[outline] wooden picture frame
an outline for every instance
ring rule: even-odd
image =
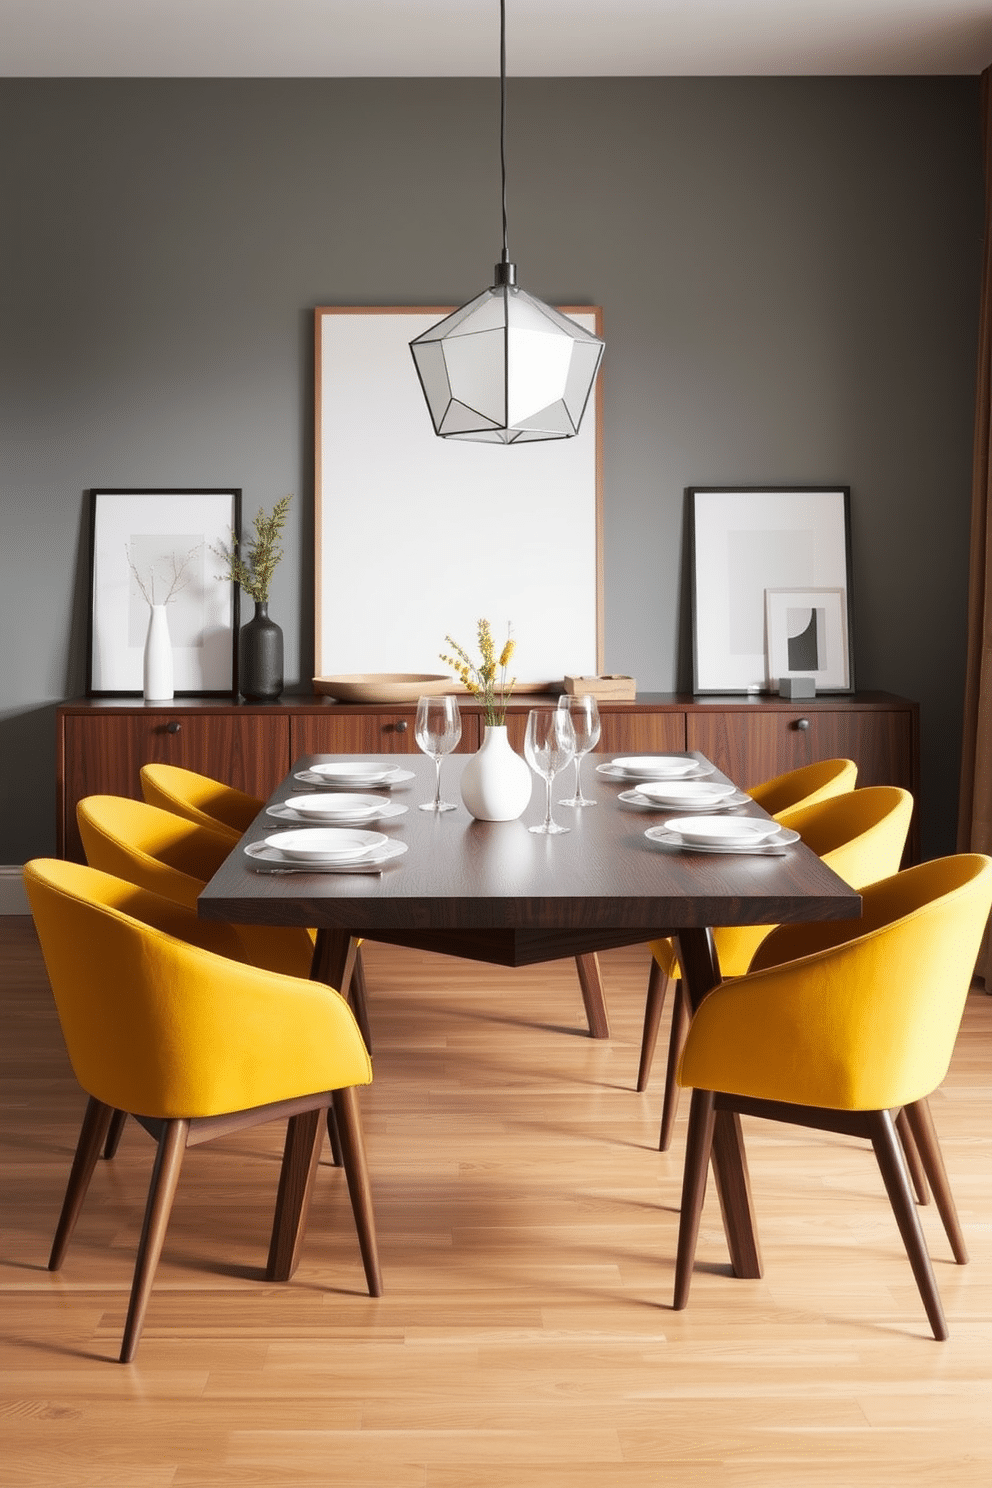
[[[843,634],[844,658],[833,645],[831,666],[823,672],[818,691],[849,692],[854,690],[851,620],[850,487],[693,487],[688,490],[691,552],[693,633],[693,686],[696,693],[753,693],[773,690],[768,658],[767,591],[834,591],[844,623],[831,634]]]
[[[510,446],[447,441],[435,436],[408,344],[455,307],[326,306],[315,309],[315,671],[318,676],[381,673],[438,673],[448,634],[473,652],[478,619],[486,617],[500,645],[510,625],[517,643],[518,691],[555,681],[560,686],[565,674],[597,674],[603,671],[602,484],[602,389],[599,374],[579,434],[571,440]],[[602,336],[602,311],[596,306],[561,306],[564,312]]]
[[[227,697],[237,693],[237,653],[240,610],[238,585],[216,576],[225,565],[214,549],[241,537],[241,488],[93,488],[90,493],[90,575],[86,689],[89,696],[140,696],[149,609],[141,584],[162,598],[176,570],[185,567],[185,581],[167,606],[177,696]]]

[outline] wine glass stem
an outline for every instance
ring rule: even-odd
[[[552,817],[551,813],[552,799],[551,793],[553,776],[549,774],[546,778],[546,815],[544,824],[547,829],[552,823]]]
[[[436,784],[435,799],[434,803],[435,809],[439,808],[441,799],[440,792],[441,765],[443,756],[437,754],[434,759],[436,771]]]
[[[576,800],[581,799],[580,776],[581,755],[577,753],[574,760],[575,768],[575,783],[574,796]]]

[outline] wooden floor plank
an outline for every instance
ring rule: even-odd
[[[716,1197],[708,1193],[689,1308],[670,1309],[686,1116],[682,1111],[671,1152],[656,1152],[661,1076],[643,1096],[634,1087],[648,959],[641,949],[603,954],[612,1038],[589,1040],[572,963],[510,971],[374,945],[366,946],[376,1076],[362,1101],[386,1292],[368,1298],[343,1178],[324,1151],[299,1270],[285,1287],[263,1281],[282,1139],[278,1125],[247,1131],[188,1153],[137,1362],[115,1363],[152,1155],[151,1142],[130,1122],[114,1162],[100,1164],[61,1275],[47,1273],[47,1255],[85,1102],[70,1072],[30,921],[0,919],[0,995],[5,1033],[0,1056],[3,1107],[0,1398],[2,1488],[425,1488],[826,1488],[987,1487],[992,1466],[988,1429],[992,1348],[992,1135],[992,997],[971,995],[949,1078],[931,1102],[972,1261],[955,1267],[935,1211],[920,1211],[952,1332],[944,1345],[932,1340],[869,1147],[831,1134],[744,1122],[766,1272],[759,1282],[731,1278]]]

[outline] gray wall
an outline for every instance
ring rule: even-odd
[[[634,673],[643,691],[690,685],[683,547],[684,487],[696,484],[850,484],[852,491],[857,684],[903,693],[922,702],[924,852],[953,849],[964,654],[968,519],[981,222],[977,78],[930,79],[511,79],[508,111],[510,244],[524,287],[549,300],[604,305],[606,669]],[[84,689],[87,487],[242,485],[247,518],[289,490],[297,496],[270,609],[286,630],[288,680],[304,688],[312,672],[312,308],[320,304],[460,303],[485,286],[499,250],[496,82],[484,80],[0,81],[0,381],[1,863],[53,850],[54,703]]]

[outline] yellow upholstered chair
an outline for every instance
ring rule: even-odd
[[[88,865],[194,911],[198,895],[232,850],[235,841],[225,830],[196,823],[172,812],[124,797],[90,796],[77,804],[77,821]],[[247,959],[260,968],[300,977],[309,977],[313,955],[313,937],[304,927],[239,926],[240,941]],[[103,1155],[110,1159],[116,1150],[126,1118],[122,1112],[111,1123]]]
[[[231,852],[232,842],[228,834],[151,805],[127,798],[103,795],[83,798],[77,805],[77,821],[88,865],[195,910],[198,896]],[[302,977],[310,975],[314,942],[308,930],[295,927],[243,926],[241,932],[247,945],[252,945],[252,960],[260,967]]]
[[[225,829],[234,841],[241,837],[264,807],[264,801],[214,779],[184,768],[162,763],[147,763],[140,768],[140,780],[143,799],[149,804],[171,812],[203,826]]]
[[[114,1110],[132,1113],[158,1142],[120,1356],[122,1363],[134,1358],[186,1147],[247,1125],[334,1108],[370,1292],[379,1296],[381,1283],[355,1087],[371,1081],[371,1063],[352,1013],[338,993],[321,984],[260,969],[229,956],[240,948],[237,930],[200,926],[191,911],[81,864],[39,859],[25,867],[24,880],[71,1063],[89,1099],[48,1268],[59,1270]],[[300,1180],[284,1172],[280,1187]],[[225,952],[205,948],[212,941]]]
[[[200,825],[227,833],[233,847],[264,807],[265,802],[217,780],[181,767],[160,763],[147,763],[140,768],[140,779],[143,798],[146,803],[174,813]],[[360,950],[357,946],[347,989],[367,1045],[371,1049],[371,1033],[367,1007],[367,988]]]
[[[911,794],[898,787],[878,786],[849,791],[777,813],[776,820],[799,833],[805,843],[855,889],[899,870],[914,808]],[[679,978],[679,969],[674,944],[668,939],[651,943],[653,963],[649,986],[637,1089],[646,1088],[661,1009],[669,980],[678,980],[674,1002],[659,1150],[669,1148],[678,1102],[678,1086],[675,1075],[689,1017],[688,1003]],[[723,978],[741,976],[748,970],[754,952],[770,932],[771,926],[715,927],[714,939]]]
[[[851,791],[856,787],[858,769],[855,762],[844,757],[816,762],[781,774],[750,788],[746,792],[770,815]],[[677,957],[671,939],[651,942],[652,958],[647,993],[636,1089],[642,1093],[647,1087],[669,983],[680,981]],[[681,987],[676,985],[663,1126],[662,1151],[667,1149],[677,1104],[677,1086],[674,1075],[688,1017],[688,1008],[681,997]]]
[[[946,1074],[992,900],[992,858],[965,854],[918,865],[862,889],[864,915],[858,920],[779,928],[764,942],[747,976],[718,986],[703,1001],[692,1019],[677,1078],[692,1090],[675,1284],[675,1308],[684,1307],[688,1297],[716,1111],[733,1111],[862,1137],[871,1140],[934,1335],[945,1339],[947,1327],[895,1130],[893,1112],[920,1108]]]
[[[851,791],[856,787],[858,770],[855,761],[838,758],[813,763],[776,776],[747,789],[747,794],[770,815],[802,805],[812,805],[818,801]]]

